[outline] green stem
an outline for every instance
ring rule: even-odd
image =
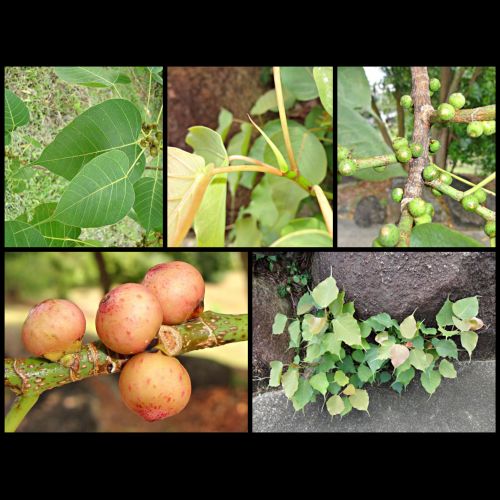
[[[442,193],[459,202],[462,200],[465,195],[465,193],[445,184],[438,179],[430,182],[425,182],[426,185],[432,188],[436,189]],[[492,221],[496,220],[496,213],[493,211],[481,205],[480,205],[473,211],[478,215],[484,219],[488,221],[492,220]]]
[[[283,176],[283,173],[279,170],[273,167],[262,166],[254,165],[234,165],[236,166],[224,167],[220,167],[212,169],[210,173],[211,176],[222,173],[229,173],[241,171],[251,171],[267,173],[272,175]]]
[[[438,165],[434,164],[435,167],[440,171],[446,173],[457,180],[463,183],[464,184],[475,187],[477,185],[472,182],[448,171],[439,167]],[[496,193],[485,189],[485,193],[486,192],[496,197]]]
[[[495,179],[496,173],[497,172],[494,172],[491,174],[476,185],[472,188],[464,192],[464,196],[470,195],[490,182]]]
[[[399,163],[396,157],[393,153],[388,155],[383,155],[366,158],[355,159],[358,169],[371,168],[382,166],[386,166],[395,163]]]
[[[5,418],[5,432],[15,432],[18,427],[28,413],[38,400],[40,394],[31,394],[29,395],[21,395],[17,397],[8,412]]]
[[[52,362],[42,358],[29,358],[21,359],[5,358],[4,363],[4,385],[18,395],[29,396],[38,395],[53,388],[90,377],[120,372],[124,364],[128,361],[129,357],[112,352],[103,343],[99,341],[94,343],[85,344],[79,352],[65,355],[57,362]],[[172,327],[161,327],[157,339],[163,343],[168,342],[169,336],[162,336],[163,329],[168,328],[171,335],[175,335],[176,343],[181,345],[176,351],[176,355],[194,350],[221,345],[233,342],[247,340],[248,336],[247,321],[247,314],[235,315],[217,314],[209,311],[203,313],[200,317],[186,323]]]

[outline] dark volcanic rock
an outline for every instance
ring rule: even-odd
[[[287,315],[291,315],[291,308],[288,300],[280,298],[277,293],[277,284],[268,276],[258,276],[253,278],[252,303],[252,364],[253,390],[267,386],[268,380],[261,381],[257,379],[270,376],[269,361],[280,360],[284,363],[290,363],[293,358],[293,350],[288,350],[289,339],[287,334],[277,335],[272,335],[272,327],[275,315],[279,312]]]
[[[449,294],[452,301],[469,296],[476,295],[480,296],[480,304],[479,317],[484,321],[486,328],[479,331],[479,342],[472,359],[493,359],[495,355],[496,307],[495,274],[496,268],[494,252],[319,252],[314,254],[312,264],[313,285],[330,275],[331,267],[340,289],[345,289],[347,299],[355,301],[357,317],[363,319],[381,312],[386,312],[399,321],[403,319],[417,309],[415,315],[417,320],[425,319],[427,326],[435,326],[435,316]],[[465,352],[465,359],[469,358]]]
[[[385,209],[376,196],[369,196],[361,199],[356,207],[354,218],[356,225],[363,227],[367,227],[384,223],[385,219]]]

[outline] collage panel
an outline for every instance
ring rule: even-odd
[[[496,253],[492,251],[429,252],[368,250],[353,252],[265,252],[252,255],[252,432],[257,433],[421,433],[496,432],[495,381],[496,325]]]
[[[338,187],[337,191],[338,247],[356,247],[473,248],[496,247],[496,67],[389,67],[337,67],[338,103],[337,127],[338,135]]]
[[[4,240],[6,248],[73,248],[163,247],[163,67],[61,67],[39,66],[17,67],[4,67],[4,95],[5,187]]]
[[[157,252],[18,251],[5,253],[5,432],[55,433],[248,433],[248,255],[243,252]]]
[[[169,247],[333,247],[333,67],[217,67],[167,67],[168,200],[167,209]]]

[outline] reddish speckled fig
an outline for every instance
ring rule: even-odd
[[[167,356],[160,352],[153,353],[146,352],[133,356],[125,365],[120,375],[119,388],[123,402],[131,410],[150,422],[167,418],[177,414],[185,408],[189,401],[191,393],[191,382],[188,372],[176,358]]]
[[[24,323],[22,330],[22,338],[25,348],[31,353],[37,356],[44,356],[50,359],[57,360],[65,353],[79,351],[81,344],[81,339],[84,335],[86,327],[86,321],[83,313],[79,307],[69,300],[59,299],[49,299],[40,303],[31,309]]]
[[[96,329],[99,336],[106,346],[117,353],[126,354],[133,354],[144,351],[158,332],[162,322],[162,310],[158,300],[149,289],[139,284],[128,283],[119,286],[110,291],[101,301],[96,316]]]
[[[180,261],[160,264],[153,267],[149,270],[143,280],[142,284],[151,290],[159,300],[163,311],[163,324],[168,325],[175,325],[180,324],[197,317],[203,312],[205,287],[204,281],[202,276],[198,270],[190,264]]]

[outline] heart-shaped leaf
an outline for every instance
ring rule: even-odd
[[[54,213],[54,219],[72,226],[83,227],[99,227],[115,223],[125,217],[132,207],[135,197],[133,186],[129,178],[130,172],[129,159],[125,153],[119,150],[113,150],[96,157],[85,165],[81,170],[72,180],[61,197]]]
[[[103,88],[113,86],[117,81],[120,74],[118,71],[110,70],[104,68],[94,67],[55,67],[55,72],[59,78],[69,83],[83,85],[83,86]]]
[[[163,181],[157,177],[143,177],[133,185],[135,194],[134,210],[136,212],[139,223],[148,231],[152,229],[162,230],[163,222]]]
[[[7,247],[46,247],[47,245],[46,240],[40,232],[27,223],[19,221],[7,221],[4,223],[5,245]]]
[[[5,132],[11,132],[16,128],[26,124],[29,122],[29,112],[24,102],[15,95],[12,91],[5,89],[4,106],[5,106],[4,113],[4,128]]]
[[[134,104],[127,100],[121,99],[110,99],[87,110],[68,124],[44,150],[34,165],[42,165],[53,172],[70,180],[77,174],[84,165],[99,155],[114,150],[120,150],[127,155],[129,165],[135,165],[129,175],[129,180],[133,183],[140,178],[144,169],[145,160],[140,147],[136,142],[141,130],[141,116]]]
[[[313,71],[313,75],[318,89],[320,99],[323,106],[329,115],[333,117],[333,67],[315,67]]]
[[[345,408],[343,398],[337,395],[335,395],[328,399],[326,406],[327,410],[332,416],[337,415],[343,412]]]
[[[52,217],[57,206],[57,203],[45,203],[36,207],[31,223],[45,238],[49,247],[73,247],[77,245],[77,242],[72,241],[77,239],[81,232],[80,227],[71,226],[55,220]]]
[[[180,246],[192,224],[197,211],[201,203],[206,189],[211,179],[210,172],[213,168],[213,164],[205,166],[205,162],[203,158],[197,155],[189,153],[177,148],[169,147],[167,152],[168,184],[168,206],[167,210],[168,232],[168,246]]]
[[[399,344],[391,345],[389,352],[392,365],[396,368],[404,363],[408,359],[410,352],[408,348],[403,345]]]

